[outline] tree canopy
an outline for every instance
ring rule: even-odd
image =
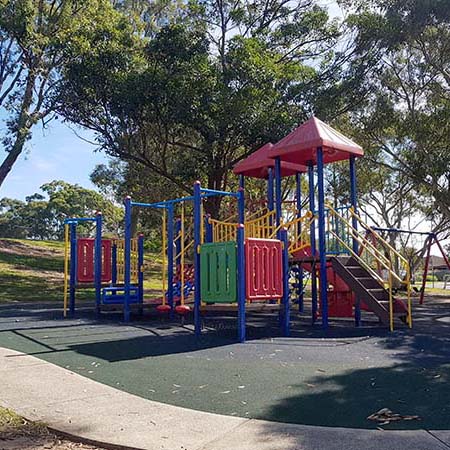
[[[93,130],[102,148],[110,155],[141,164],[157,175],[170,181],[175,190],[190,191],[194,179],[202,179],[208,187],[220,190],[228,186],[230,168],[240,159],[268,141],[277,141],[311,111],[310,92],[314,86],[324,82],[325,72],[322,65],[328,69],[333,47],[340,34],[337,25],[330,21],[326,10],[309,1],[288,2],[277,0],[269,2],[188,2],[178,13],[167,18],[166,24],[143,40],[144,47],[111,61],[100,47],[95,53],[89,51],[67,68],[59,111],[66,119]],[[210,202],[210,212],[218,206]]]
[[[395,227],[415,215],[432,222],[433,230],[446,230],[450,223],[450,11],[445,0],[421,2],[396,0],[338,1],[345,13],[342,18],[330,18],[327,8],[312,0],[255,0],[157,1],[132,0],[60,1],[6,0],[0,1],[1,60],[5,67],[0,73],[0,105],[9,108],[8,132],[4,144],[10,158],[16,158],[13,148],[22,149],[33,124],[56,113],[68,122],[93,131],[98,147],[114,158],[113,165],[98,167],[92,176],[96,184],[116,203],[127,193],[151,201],[186,194],[196,179],[212,189],[234,189],[237,181],[230,175],[233,164],[267,142],[276,141],[313,113],[354,138],[367,152],[358,165],[362,208],[381,224]],[[348,199],[347,175],[336,166],[330,172],[330,193],[344,202]],[[28,77],[34,74],[28,63],[37,63],[28,106],[24,102]],[[206,204],[207,211],[217,215],[220,205],[216,198]],[[27,126],[18,125],[20,117],[28,118]]]
[[[0,109],[7,120],[0,139],[6,154],[0,166],[0,187],[25,147],[26,143],[31,137],[33,127],[40,122],[45,126],[54,117],[62,80],[61,76],[65,66],[78,57],[81,52],[90,48],[95,40],[97,46],[108,43],[109,48],[114,48],[116,36],[122,33],[131,41],[133,29],[124,16],[116,12],[109,0],[0,0]]]
[[[63,222],[66,218],[75,217],[92,217],[98,211],[102,212],[104,219],[104,231],[116,234],[122,225],[123,215],[122,209],[95,191],[84,188],[78,185],[73,185],[63,181],[56,180],[41,186],[42,193],[36,193],[26,197],[25,201],[4,198],[0,200],[0,235],[5,237],[53,240],[63,240],[64,232]],[[89,233],[89,226],[80,225],[80,232]]]

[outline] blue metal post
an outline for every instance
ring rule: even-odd
[[[283,259],[283,289],[282,306],[282,327],[283,335],[287,337],[290,335],[290,316],[289,281],[289,264],[288,241],[287,230],[283,229],[280,234],[283,245],[283,251],[282,255]]]
[[[327,286],[326,250],[325,227],[325,206],[324,183],[323,149],[318,146],[317,151],[318,192],[318,230],[319,248],[320,268],[319,272],[320,282],[320,295],[322,319],[322,325],[325,330],[328,326],[328,309]]]
[[[301,173],[297,171],[296,176],[296,202],[297,218],[302,218],[302,201],[301,178]],[[300,313],[304,311],[304,305],[303,282],[303,269],[300,264],[297,280],[299,288],[297,288],[298,302],[298,307]],[[300,234],[302,230],[301,231],[302,226],[300,221],[298,224],[298,234]]]
[[[245,179],[244,175],[240,174],[242,175],[239,175],[239,187],[243,189],[245,189]]]
[[[317,283],[316,272],[315,259],[317,255],[316,243],[315,234],[315,222],[312,222],[310,228],[310,232],[311,254],[313,258],[313,261],[311,265],[311,284],[312,306],[312,323],[314,324],[316,320],[317,316]],[[315,215],[315,192],[314,171],[314,167],[311,161],[308,165],[309,196],[309,207],[311,212]]]
[[[209,243],[213,241],[213,229],[212,225],[209,220],[211,215],[207,214],[204,219],[205,221],[205,242]]]
[[[242,223],[238,225],[237,234],[237,267],[238,289],[238,339],[242,344],[246,339],[246,290],[245,267],[245,250],[244,246],[245,232],[245,228]]]
[[[76,293],[77,271],[77,227],[76,223],[70,223],[70,273],[69,296],[69,311],[71,316],[73,316],[75,312]]]
[[[349,162],[350,176],[350,193],[351,205],[355,213],[357,214],[357,188],[356,165],[356,160],[355,156],[350,156]],[[355,325],[360,327],[361,321],[361,316],[360,299],[356,297],[355,306]],[[359,255],[359,246],[357,238],[354,235],[352,245],[353,252]],[[356,232],[358,226],[358,222],[356,218],[352,216],[352,226]]]
[[[124,242],[124,302],[123,306],[124,322],[129,322],[130,318],[130,294],[131,272],[131,238],[132,240],[131,231],[131,209],[132,211],[131,199],[130,197],[126,197],[124,202],[125,206],[125,219]]]
[[[138,242],[138,299],[140,304],[143,305],[144,287],[144,274],[143,270],[144,260],[144,235],[139,233]],[[143,313],[142,306],[140,312]]]
[[[275,188],[276,218],[276,222],[277,228],[281,224],[282,209],[282,200],[281,177],[281,161],[279,156],[275,160]]]
[[[96,233],[94,255],[94,260],[95,264],[94,269],[94,280],[96,296],[96,316],[99,316],[100,312],[101,304],[101,297],[102,275],[102,214],[99,212],[97,212],[96,217]]]
[[[245,199],[244,190],[241,186],[239,189],[238,195],[239,193],[238,202],[238,214],[239,222],[240,224],[244,224],[245,220]]]
[[[200,233],[202,216],[201,218],[201,186],[199,181],[194,182],[194,257],[194,281],[195,285],[194,296],[194,319],[195,333],[198,337],[201,333],[201,318],[200,314],[201,300],[201,295],[200,288],[201,290],[200,277],[200,250],[201,238]]]
[[[174,208],[172,203],[167,205],[167,263],[168,265],[167,270],[167,274],[168,292],[167,290],[168,304],[171,308],[170,315],[171,319],[173,319],[174,313],[174,291],[173,287],[174,275]]]
[[[267,191],[267,199],[268,209],[271,211],[275,210],[274,209],[274,191],[273,193],[274,187],[274,177],[273,170],[270,166],[268,169]]]

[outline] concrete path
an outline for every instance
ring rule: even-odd
[[[0,403],[29,419],[42,421],[54,429],[92,441],[133,448],[155,450],[313,450],[349,450],[353,449],[378,450],[450,450],[450,431],[385,431],[314,427],[240,418],[196,411],[151,401],[129,394],[86,378],[42,360],[7,349],[0,348]]]

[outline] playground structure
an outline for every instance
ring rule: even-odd
[[[75,314],[76,304],[76,293],[77,289],[95,288],[95,306],[97,315],[101,312],[102,308],[111,305],[123,304],[123,288],[125,271],[124,256],[125,239],[103,239],[102,234],[102,214],[98,211],[94,217],[80,218],[70,218],[65,220],[64,225],[65,229],[64,288],[64,317]],[[130,292],[130,302],[143,305],[143,278],[144,238],[142,234],[130,241],[130,280],[134,285]],[[78,236],[77,226],[83,223],[91,223],[95,225],[95,238]]]
[[[357,326],[361,325],[361,309],[375,314],[383,324],[393,330],[397,317],[412,327],[411,278],[408,261],[358,216],[357,209],[356,160],[363,155],[362,148],[314,116],[276,144],[267,144],[236,165],[233,172],[239,176],[240,188],[237,193],[202,188],[199,182],[195,182],[192,196],[152,203],[133,202],[129,197],[125,199],[125,237],[119,244],[120,264],[111,257],[111,270],[124,275],[117,278],[109,277],[111,286],[102,287],[102,282],[108,283],[106,272],[109,265],[109,244],[101,242],[101,218],[93,245],[94,251],[93,267],[97,312],[105,304],[112,302],[123,306],[124,321],[130,321],[131,304],[146,304],[143,293],[143,237],[135,245],[131,232],[131,213],[133,208],[153,208],[162,212],[163,293],[161,297],[150,301],[161,314],[185,316],[193,311],[196,335],[202,332],[202,315],[215,310],[235,311],[237,315],[238,340],[245,341],[246,310],[266,307],[279,313],[279,323],[283,334],[289,336],[291,305],[296,300],[300,314],[304,311],[304,275],[308,272],[311,280],[311,320],[314,324],[320,317],[323,328],[328,328],[330,317],[353,317]],[[324,170],[326,164],[349,160],[350,204],[334,207],[325,203]],[[246,176],[267,180],[267,206],[251,213],[246,211],[244,194]],[[203,214],[203,200],[214,196],[232,198],[237,204],[238,215],[221,221]],[[289,212],[283,209],[281,178],[295,176],[296,186],[295,197],[287,201],[294,206]],[[192,206],[193,236],[188,236],[185,229],[185,204]],[[403,284],[407,298],[405,302],[395,297],[395,287]],[[308,199],[302,199],[302,177],[308,174]],[[66,233],[76,227],[76,218],[66,222]],[[71,312],[73,284],[69,289]],[[175,218],[176,208],[181,208],[180,218]],[[403,276],[395,269],[401,264]],[[187,263],[188,254],[194,265]],[[376,236],[376,244],[368,236]]]

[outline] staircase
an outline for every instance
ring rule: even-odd
[[[376,314],[383,324],[389,325],[390,330],[393,331],[395,318],[399,317],[412,328],[411,281],[409,262],[384,239],[372,229],[350,208],[346,217],[330,205],[327,205],[329,219],[327,232],[341,249],[345,252],[346,256],[336,256],[332,258],[332,267],[353,291],[357,299],[364,302],[368,309]],[[407,294],[407,300],[406,304],[393,296],[395,285],[404,287]],[[353,249],[354,243],[359,250],[356,254]],[[403,271],[403,276],[399,275]]]
[[[336,310],[337,317],[348,317],[352,315],[353,301],[352,292],[363,308],[372,312],[386,325],[393,331],[395,322],[398,318],[412,328],[412,314],[410,272],[408,261],[384,239],[367,225],[351,208],[334,209],[331,205],[327,205],[326,235],[327,255],[327,276],[329,283],[333,285],[332,298],[334,303],[338,302],[340,306]],[[291,261],[300,263],[305,270],[311,271],[313,258],[316,262],[316,270],[318,270],[318,256],[312,258],[311,248],[309,244],[309,236],[304,236],[315,217],[310,216],[308,226],[304,223],[300,235],[295,237],[294,244],[290,243],[289,250]],[[393,294],[397,287],[403,288],[408,296],[406,302],[395,298]]]
[[[363,301],[368,310],[374,313],[384,325],[391,326],[391,319],[398,318],[405,323],[408,317],[408,309],[402,301],[393,297],[388,288],[387,289],[374,278],[369,271],[362,266],[357,258],[353,257],[333,257],[331,261],[334,271],[339,275],[355,294],[360,301]]]

